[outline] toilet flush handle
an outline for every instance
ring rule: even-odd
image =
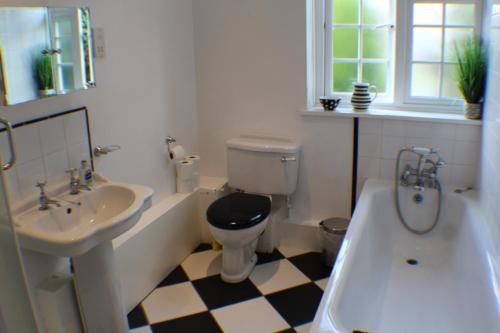
[[[290,157],[282,156],[281,158],[281,162],[284,163],[295,161],[297,160],[296,157]]]

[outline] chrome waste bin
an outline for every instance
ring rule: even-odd
[[[323,220],[320,224],[320,229],[323,251],[322,255],[323,263],[327,266],[331,267],[334,265],[336,258],[341,246],[349,224],[350,220],[345,218],[328,218],[330,219]]]

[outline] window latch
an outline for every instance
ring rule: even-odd
[[[393,24],[381,24],[383,25],[379,25],[375,26],[375,29],[385,28],[394,29],[395,27],[395,25]]]

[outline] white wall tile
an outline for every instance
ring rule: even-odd
[[[368,119],[362,119],[359,124],[359,133],[362,134],[375,134],[380,135],[382,134],[383,124],[383,120],[376,119],[372,119],[366,118]]]
[[[17,156],[17,160],[19,164],[41,157],[42,153],[40,141],[39,128],[36,124],[32,124],[34,125],[25,126],[14,129],[14,136]]]
[[[364,157],[381,157],[381,136],[374,134],[361,134],[359,140],[359,156]]]
[[[433,148],[437,149],[442,158],[448,163],[452,163],[454,151],[454,147],[455,141],[449,140],[441,140],[433,139],[431,144],[429,145],[432,149]],[[475,142],[475,146],[477,150],[479,145],[479,144]]]
[[[452,177],[452,166],[448,165],[438,170],[438,179],[440,179],[441,184],[445,185],[449,185],[453,182],[451,182]]]
[[[478,165],[479,160],[480,156],[479,151],[480,153],[480,148],[476,142],[460,141],[455,141],[454,144],[453,160],[452,161],[453,164],[468,165]]]
[[[456,134],[455,139],[457,140],[466,141],[479,142],[481,137],[481,128],[480,126],[468,125],[457,125],[456,130]]]
[[[406,136],[406,125],[405,121],[395,120],[384,120],[383,123],[383,135],[386,136],[386,135],[393,136],[402,136],[402,137]]]
[[[64,147],[58,151],[48,154],[43,157],[46,173],[46,178],[49,183],[53,183],[63,181],[64,179],[69,177],[65,171],[69,169],[68,160],[68,155]]]
[[[390,180],[395,179],[395,172],[396,160],[392,160],[382,159],[380,162],[380,176],[379,174],[380,179],[385,179]]]
[[[455,139],[456,131],[457,126],[452,124],[446,124],[437,123],[429,125],[432,127],[432,137],[436,139],[440,139],[453,140]]]
[[[6,184],[7,191],[9,198],[11,202],[15,202],[21,198],[21,194],[19,188],[19,184],[16,170],[15,169],[11,169],[11,170],[4,171],[4,173]]]
[[[475,186],[476,182],[476,178],[477,168],[474,166],[456,165],[451,166],[451,183],[453,186],[466,187],[471,186],[471,187]]]
[[[29,197],[34,195],[39,192],[36,186],[37,182],[46,181],[46,177],[42,158],[37,158],[21,164],[17,165],[17,169],[19,184],[19,191],[23,197]]]
[[[79,168],[82,160],[85,156],[87,161],[89,161],[88,143],[84,142],[80,142],[78,143],[72,144],[68,146],[67,150],[68,158],[68,167],[71,168]]]
[[[370,178],[378,178],[378,177],[380,173],[380,159],[377,158],[361,157],[359,159],[358,171],[358,175],[359,177]]]
[[[3,163],[10,157],[10,150],[8,145],[7,136],[6,132],[1,132],[0,135],[0,156]]]
[[[408,137],[423,138],[431,137],[434,135],[434,131],[433,124],[428,122],[407,121],[404,125],[405,125],[405,131],[404,136]]]
[[[85,124],[85,117],[83,112],[77,112],[64,116],[64,128],[66,140],[67,144],[70,145],[83,142],[86,142],[87,139],[86,126],[81,126]]]
[[[66,142],[65,138],[64,129],[63,117],[59,117],[51,120],[41,122],[39,126],[40,132],[40,136],[43,154],[49,154],[54,152],[60,150],[66,146]]]
[[[494,243],[500,243],[500,120],[500,97],[498,93],[500,86],[500,46],[498,43],[498,25],[500,21],[500,17],[494,16],[491,23],[493,25],[489,31],[492,37],[490,47],[490,66],[488,76],[488,80],[487,91],[485,99],[485,109],[483,115],[483,129],[481,141],[482,145],[481,149],[480,192],[480,199],[486,219],[486,226],[493,238]],[[497,4],[498,0],[493,3]]]
[[[391,136],[384,136],[382,139],[382,158],[387,159],[396,159],[399,151],[405,147],[406,147],[406,141],[405,137]]]

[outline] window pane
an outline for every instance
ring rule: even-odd
[[[61,61],[67,63],[71,63],[74,61],[73,56],[73,44],[71,40],[71,38],[61,38],[58,44],[59,44],[59,48],[61,49]]]
[[[457,44],[459,45],[468,38],[473,36],[473,29],[461,28],[445,28],[445,61],[449,61],[456,62],[456,56],[455,47]]]
[[[363,58],[371,58],[386,59],[388,51],[388,42],[389,38],[387,29],[378,29],[374,30],[370,29],[363,29]]]
[[[363,82],[376,86],[379,93],[385,93],[387,90],[387,64],[363,64]]]
[[[412,83],[411,94],[412,96],[433,97],[439,97],[440,75],[441,66],[437,64],[413,64],[412,69]]]
[[[363,8],[363,24],[375,24],[380,25],[393,23],[390,11],[390,0],[365,0]]]
[[[443,5],[439,3],[415,3],[414,8],[413,24],[418,25],[443,25]]]
[[[446,19],[445,23],[448,25],[474,25],[475,21],[475,4],[446,4]]]
[[[333,0],[333,24],[359,24],[359,0]]]
[[[352,92],[352,83],[357,81],[357,63],[335,63],[333,66],[333,88],[335,92]]]
[[[443,88],[442,97],[455,97],[459,98],[460,94],[457,87],[456,74],[456,65],[455,65],[447,64],[449,65],[444,65],[443,74]]]
[[[71,22],[68,20],[63,20],[55,23],[56,31],[56,37],[59,37],[65,35],[71,35],[72,31],[71,26]]]
[[[442,30],[442,28],[413,28],[413,61],[441,61]]]
[[[334,58],[358,58],[358,36],[359,34],[357,29],[345,28],[336,28],[333,32],[333,54]]]
[[[75,89],[74,78],[73,66],[64,66],[60,69],[62,69],[62,88],[65,90],[71,90]]]

